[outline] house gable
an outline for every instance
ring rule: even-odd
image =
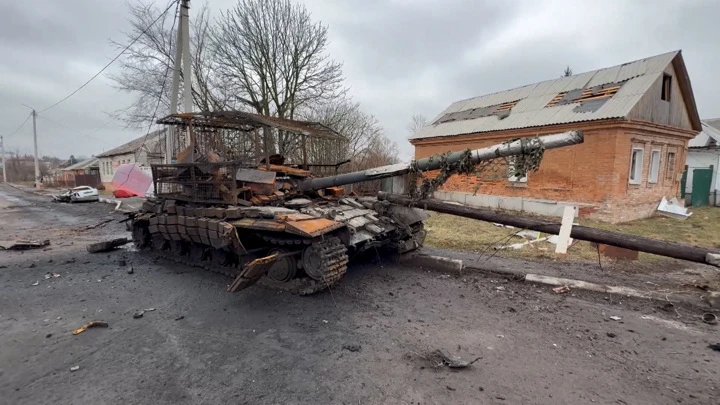
[[[701,131],[701,127],[692,91],[685,67],[680,53],[660,72],[656,74],[650,86],[628,115],[627,119],[635,119],[688,130]]]

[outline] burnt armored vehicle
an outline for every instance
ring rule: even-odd
[[[313,158],[329,156],[345,147],[344,137],[317,123],[288,120],[237,112],[216,112],[203,114],[174,114],[158,121],[173,126],[177,147],[177,163],[151,165],[156,197],[145,202],[141,210],[132,214],[131,227],[134,243],[138,249],[155,251],[169,258],[197,265],[233,278],[228,290],[232,292],[248,287],[265,275],[272,283],[279,283],[300,294],[311,294],[327,288],[344,276],[350,257],[369,249],[388,249],[402,254],[421,247],[426,237],[422,221],[428,217],[421,209],[401,206],[346,192],[343,186],[440,169],[440,176],[453,170],[467,170],[479,162],[582,142],[582,135],[576,132],[533,138],[532,142],[517,141],[490,148],[446,154],[441,157],[423,159],[407,164],[390,165],[367,170],[337,174],[338,163],[309,163]],[[268,153],[274,148],[291,151],[291,157]],[[287,142],[293,143],[293,147],[276,147]]]

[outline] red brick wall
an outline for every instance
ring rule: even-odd
[[[568,128],[554,128],[539,130],[516,130],[499,133],[482,134],[414,141],[416,159],[452,150],[474,149],[499,143],[512,138],[540,135],[574,129],[584,130],[584,143],[564,148],[546,151],[539,170],[529,174],[526,184],[510,183],[502,171],[494,177],[502,179],[494,181],[480,181],[479,194],[486,194],[591,204],[594,208],[582,210],[581,214],[593,216],[611,222],[618,222],[650,216],[662,196],[670,198],[678,195],[679,183],[677,174],[682,171],[687,141],[693,135],[682,133],[672,133],[665,128],[661,131],[650,126],[636,125],[616,121],[603,124],[583,124]],[[645,147],[642,182],[638,185],[628,185],[632,144]],[[473,193],[478,183],[478,177],[454,175],[448,180],[442,190]],[[661,149],[660,173],[657,184],[648,183],[651,149]],[[666,168],[667,152],[672,149],[676,151],[676,167],[671,169],[674,174],[670,180],[666,178]]]

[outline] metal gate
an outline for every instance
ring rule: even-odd
[[[708,206],[713,172],[713,166],[707,169],[694,169],[693,172],[692,186],[691,205],[694,207]]]

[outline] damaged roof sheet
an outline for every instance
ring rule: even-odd
[[[667,67],[680,52],[675,51],[648,58],[607,68],[528,85],[509,90],[455,102],[440,114],[429,124],[413,135],[410,139],[428,138],[534,127],[605,119],[622,118],[628,115],[632,109]],[[548,103],[561,93],[605,85],[612,83],[622,84],[617,93],[609,97],[580,103],[576,102],[548,107]],[[471,119],[437,123],[439,119],[450,113],[455,113],[512,102],[519,100],[506,118],[499,119],[497,115],[492,115]]]

